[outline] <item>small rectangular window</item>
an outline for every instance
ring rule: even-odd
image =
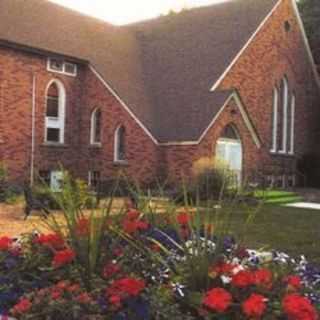
[[[49,61],[49,69],[51,69],[53,71],[63,72],[63,64],[64,66],[63,60],[56,59],[50,58]]]
[[[64,72],[71,75],[76,75],[77,69],[75,64],[66,62],[64,65]]]
[[[59,116],[58,109],[59,111],[59,104],[58,97],[54,97],[48,96],[47,99],[47,114],[46,112],[47,117],[53,117],[58,118]]]
[[[47,128],[47,142],[52,142],[59,143],[60,141],[60,129],[56,128]]]
[[[47,67],[48,71],[60,73],[72,76],[76,76],[77,72],[77,65],[74,63],[69,62],[65,61],[62,59],[52,58],[48,58]]]

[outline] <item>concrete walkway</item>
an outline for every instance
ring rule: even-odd
[[[304,202],[296,202],[298,203],[293,203],[284,205],[284,206],[289,207],[300,208],[307,209],[320,210],[320,203]]]

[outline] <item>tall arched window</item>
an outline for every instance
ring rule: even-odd
[[[277,150],[278,129],[278,110],[279,96],[278,89],[276,88],[274,88],[273,93],[273,105],[272,124],[272,141],[271,152],[276,152]]]
[[[58,80],[54,80],[49,83],[46,93],[46,106],[45,129],[45,141],[49,143],[64,143],[64,137],[65,115],[65,106],[66,96],[64,87],[62,83]]]
[[[101,118],[102,116],[100,108],[96,108],[92,113],[91,116],[91,120],[90,139],[90,143],[93,144],[100,144],[101,142]]]
[[[295,131],[295,106],[296,102],[295,95],[292,95],[290,109],[290,139],[289,152],[290,154],[294,154],[294,149]]]
[[[126,159],[126,135],[125,128],[124,126],[120,126],[116,129],[115,133],[114,150],[114,161],[117,162],[125,161]]]
[[[282,122],[282,144],[280,152],[282,153],[286,153],[287,151],[288,122],[288,82],[286,78],[283,78],[282,83],[282,101],[283,105]]]

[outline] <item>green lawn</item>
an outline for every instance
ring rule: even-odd
[[[281,190],[258,190],[254,192],[254,196],[258,199],[264,200],[263,201],[267,204],[283,204],[287,203],[298,202],[303,200],[302,197],[297,194],[293,192]]]
[[[320,210],[316,210],[291,208],[265,204],[256,215],[254,220],[248,227],[244,240],[247,245],[252,248],[261,248],[282,250],[294,256],[305,254],[309,260],[320,262]],[[238,206],[231,218],[232,227],[232,231],[236,236],[241,229],[247,216],[247,208],[239,208]]]

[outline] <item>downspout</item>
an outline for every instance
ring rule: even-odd
[[[36,101],[36,77],[37,76],[33,75],[32,84],[32,119],[31,138],[31,152],[30,171],[30,186],[33,186],[34,182],[34,165],[35,145],[35,121]]]

